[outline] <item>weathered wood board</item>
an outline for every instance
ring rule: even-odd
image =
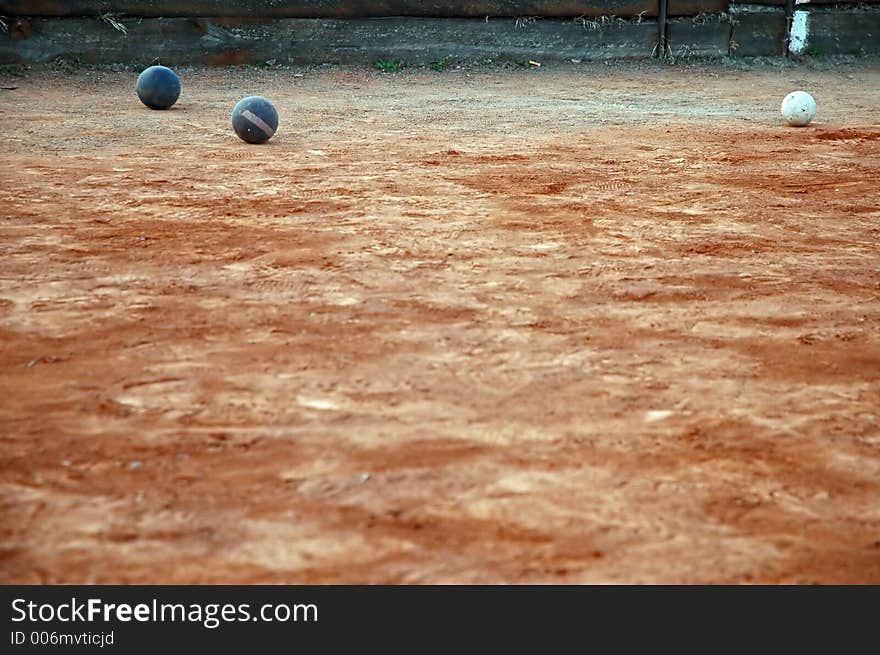
[[[449,58],[464,60],[555,60],[629,58],[649,58],[657,40],[658,26],[653,20],[593,22],[566,20],[519,21],[508,17],[487,20],[396,18],[374,19],[284,19],[256,22],[213,21],[209,19],[166,18],[122,20],[128,31],[124,34],[103,20],[82,18],[50,19],[23,19],[6,34],[0,34],[0,62],[50,61],[60,57],[72,57],[85,62],[125,62],[147,64],[156,59],[168,64],[190,63],[237,64],[273,61],[280,63],[325,63],[367,62],[382,59],[398,59],[413,64],[427,64]]]
[[[688,57],[719,57],[728,55],[731,36],[731,22],[727,16],[723,15],[712,15],[698,19],[687,17],[669,19],[667,27],[667,38],[669,49],[675,58]]]
[[[807,0],[798,4],[798,8],[802,8],[803,5],[863,5],[880,4],[880,0]],[[747,2],[730,2],[731,6],[744,5],[766,5],[784,7],[787,5],[786,0],[747,0]]]
[[[829,54],[880,54],[880,7],[868,7],[849,9],[822,7],[811,7],[801,4],[795,7],[795,14],[791,30],[792,49],[797,53],[818,56]]]
[[[431,17],[539,16],[546,17],[611,16],[629,17],[658,15],[659,0],[488,0],[433,2],[413,0],[367,0],[356,2],[337,0],[63,0],[0,0],[0,14],[12,15],[81,17],[93,17],[107,12],[136,17],[253,17],[276,18],[338,18],[402,16]],[[729,0],[668,0],[668,14],[674,16],[727,11]]]
[[[730,11],[733,21],[730,51],[732,55],[741,56],[768,56],[781,55],[785,53],[788,26],[785,9],[781,7],[758,5],[732,5]]]

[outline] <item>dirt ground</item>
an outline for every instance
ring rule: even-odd
[[[36,69],[2,77],[3,150],[0,154],[0,434],[0,580],[22,583],[880,583],[880,67],[876,59],[835,66],[581,65],[382,73],[365,69],[180,69],[184,94],[171,112],[149,111],[134,96],[135,71]],[[237,99],[256,92],[270,98],[281,112],[281,130],[267,146],[249,146],[236,139],[227,121]],[[801,130],[781,124],[780,99],[798,87],[813,92],[820,108],[815,123]]]

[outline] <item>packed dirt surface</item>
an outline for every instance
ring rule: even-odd
[[[871,60],[846,66],[575,66],[382,73],[365,69],[181,69],[183,96],[170,112],[147,110],[134,95],[136,71],[34,69],[1,82],[0,117],[4,133],[0,165],[0,395],[0,579],[17,583],[880,583],[880,65]],[[268,145],[248,146],[235,137],[228,120],[236,100],[253,93],[267,96],[280,110],[281,130]],[[798,87],[814,93],[820,110],[806,129],[784,126],[779,109],[783,96]]]

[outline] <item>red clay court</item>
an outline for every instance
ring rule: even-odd
[[[389,75],[363,68],[214,69],[178,67],[184,93],[172,111],[151,112],[137,101],[132,70],[43,67],[0,79],[4,142],[0,158],[0,367],[0,579],[18,583],[880,583],[880,67],[871,59],[853,63],[722,65],[602,64],[414,70]],[[237,98],[256,92],[273,100],[282,118],[279,133],[266,146],[247,146],[230,130],[229,113]],[[820,107],[814,124],[800,129],[784,126],[778,103],[796,87],[813,92]]]

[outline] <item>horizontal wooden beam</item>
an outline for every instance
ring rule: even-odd
[[[417,0],[369,0],[357,2],[341,0],[301,0],[282,2],[273,0],[0,0],[0,12],[9,15],[56,16],[93,16],[108,12],[140,17],[230,17],[245,16],[275,18],[344,18],[401,16],[444,17],[526,16],[569,17],[584,15],[636,15],[656,4],[656,0],[593,0],[588,2],[568,0],[483,0],[451,2],[436,2]]]
[[[0,33],[0,63],[48,62],[63,56],[87,63],[180,64],[255,64],[273,61],[282,64],[321,63],[368,63],[382,59],[403,61],[411,65],[424,65],[449,59],[463,61],[544,61],[591,60],[650,57],[657,38],[657,22],[652,20],[578,22],[570,19],[523,21],[507,18],[485,20],[401,18],[367,19],[284,19],[247,22],[208,19],[146,18],[130,22],[126,34],[102,20],[79,18],[19,18],[6,33]]]
[[[553,17],[603,16],[657,16],[658,0],[459,0],[442,2],[417,0],[364,0],[357,2],[342,0],[296,0],[290,1],[268,0],[0,0],[0,15],[90,17],[111,13],[134,17],[239,17],[288,18],[344,18],[401,16],[424,17],[519,17],[530,16]],[[669,0],[669,15],[689,15],[725,11],[729,0]]]

